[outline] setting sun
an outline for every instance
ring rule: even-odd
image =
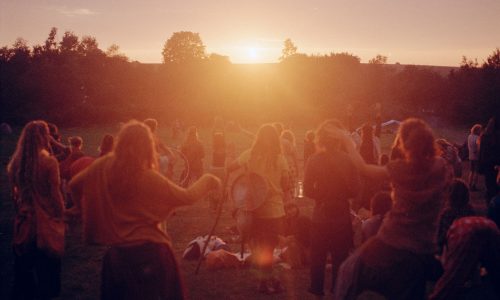
[[[217,52],[224,53],[229,56],[232,63],[252,64],[259,63],[269,63],[276,62],[280,56],[281,50],[281,43],[276,43],[277,45],[272,44],[268,45],[245,45],[229,47],[226,47],[214,49],[216,53]]]
[[[258,61],[259,59],[259,49],[254,47],[251,47],[247,49],[247,55],[249,60]]]

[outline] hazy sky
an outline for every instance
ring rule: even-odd
[[[389,57],[389,63],[444,65],[455,66],[459,64],[462,54],[482,61],[500,45],[500,0],[280,0],[237,0],[177,1],[87,0],[83,1],[31,0],[0,0],[0,46],[11,45],[17,37],[24,37],[30,45],[44,42],[52,26],[58,27],[60,39],[64,31],[69,30],[80,36],[91,35],[96,37],[101,49],[105,49],[113,43],[119,44],[122,52],[132,59],[144,62],[161,62],[161,51],[166,40],[176,31],[188,31],[199,32],[208,51],[228,55],[233,63],[264,62],[275,62],[280,55],[284,39],[291,38],[301,53],[323,53],[347,51],[358,55],[364,63],[379,53]]]

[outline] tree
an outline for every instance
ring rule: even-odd
[[[283,61],[288,58],[297,54],[297,48],[289,37],[284,41],[283,45],[282,54],[279,59],[281,61]]]
[[[230,58],[227,56],[222,55],[215,53],[211,53],[208,58],[210,62],[218,64],[231,64]]]
[[[99,49],[97,41],[95,37],[89,36],[83,36],[81,41],[77,49],[79,53],[86,56],[90,54],[99,54],[103,52]]]
[[[164,63],[183,63],[192,61],[201,60],[206,58],[205,50],[205,46],[202,41],[200,37],[199,33],[195,33],[188,31],[182,31],[178,32],[174,32],[170,38],[166,42],[163,49],[162,54]]]
[[[57,44],[55,40],[57,32],[57,28],[56,27],[52,27],[48,37],[45,42],[43,49],[46,52],[51,52],[57,50]]]
[[[477,69],[478,67],[478,65],[477,58],[473,60],[466,57],[467,56],[462,56],[462,60],[460,64],[460,69],[464,70]]]
[[[485,63],[484,61],[483,68],[500,69],[500,48],[496,48],[491,55],[487,57],[487,59]]]
[[[375,57],[369,60],[369,64],[373,64],[377,65],[386,64],[388,59],[388,57],[383,55],[377,54]]]
[[[61,52],[73,52],[77,50],[78,48],[79,43],[78,38],[74,33],[70,31],[66,31],[64,34],[60,43],[60,48]]]
[[[109,46],[105,53],[108,57],[117,59],[125,61],[128,61],[128,57],[124,54],[120,52],[120,47],[116,44],[111,44],[113,45]]]

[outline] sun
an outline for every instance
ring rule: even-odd
[[[250,47],[246,49],[247,55],[247,57],[249,61],[257,62],[258,61],[260,57],[259,53],[259,49],[255,47]]]

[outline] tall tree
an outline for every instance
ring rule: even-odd
[[[81,41],[77,48],[79,53],[85,55],[100,53],[102,53],[98,46],[98,43],[95,37],[89,36],[83,36]]]
[[[51,52],[57,49],[57,42],[55,41],[57,32],[57,28],[56,27],[52,27],[48,37],[45,42],[43,49],[46,52]]]
[[[164,63],[182,63],[192,61],[200,60],[206,58],[205,50],[205,46],[202,41],[200,37],[199,33],[195,33],[188,31],[182,31],[178,32],[174,32],[170,38],[166,42],[163,49],[162,54]]]
[[[281,61],[282,61],[296,54],[297,54],[297,48],[290,38],[288,38],[284,41],[283,45],[282,54],[279,59]]]
[[[78,37],[74,33],[70,31],[66,31],[64,34],[60,43],[60,51],[64,53],[69,52],[73,52],[77,50],[78,49],[79,41]]]

